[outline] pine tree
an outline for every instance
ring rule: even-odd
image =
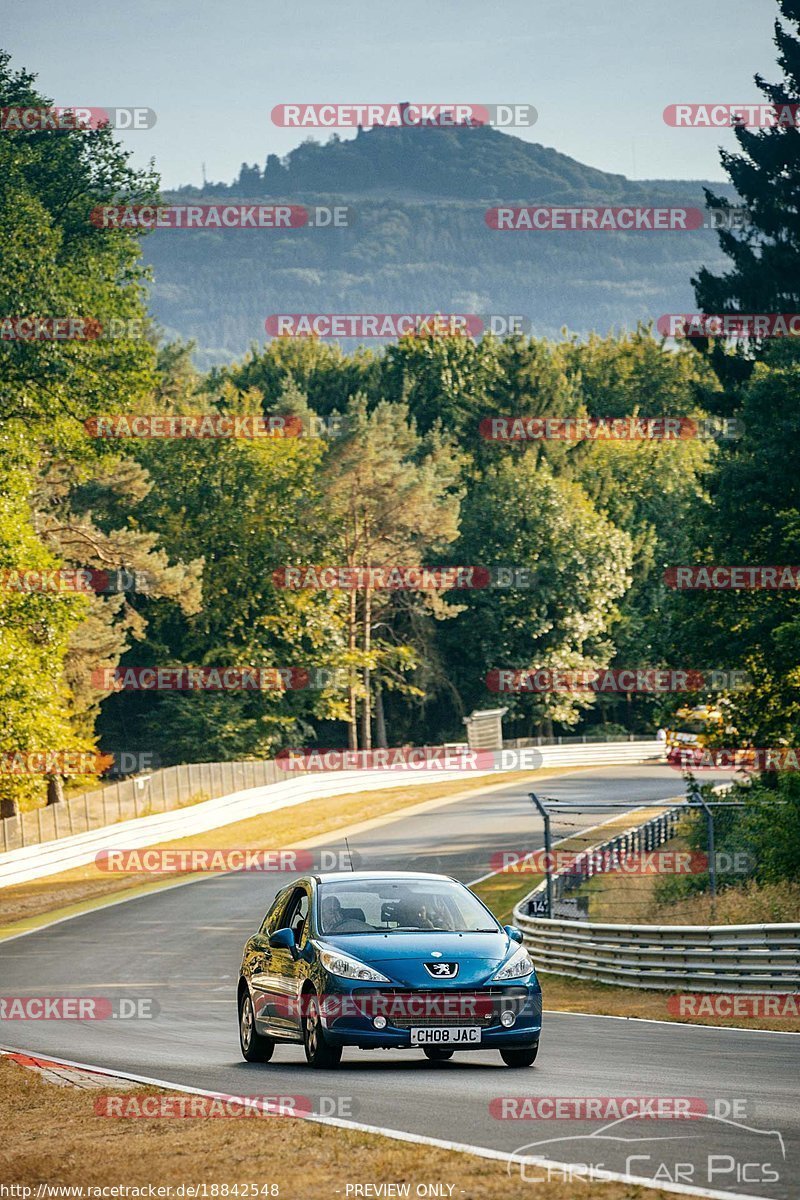
[[[749,215],[744,229],[721,228],[718,233],[721,248],[732,259],[732,270],[718,276],[703,268],[692,281],[699,309],[705,313],[793,313],[800,310],[800,204],[797,197],[800,180],[800,128],[793,122],[755,130],[740,125],[734,130],[741,152],[721,151],[721,162]],[[781,83],[769,84],[757,73],[755,82],[770,104],[779,109],[790,104],[792,114],[800,110],[800,0],[777,0],[786,25],[776,19],[774,40],[778,50],[778,62],[784,77]],[[750,351],[727,352],[721,342],[714,343],[711,352],[712,363],[723,382],[731,384],[750,375],[754,358],[762,355],[765,346],[750,342]],[[706,202],[714,208],[730,209],[731,203],[705,188]]]

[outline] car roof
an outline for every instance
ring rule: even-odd
[[[318,883],[326,883],[347,880],[360,881],[396,879],[419,880],[433,880],[453,882],[457,882],[447,875],[422,872],[399,871],[352,871],[330,872],[315,874],[311,877]]]

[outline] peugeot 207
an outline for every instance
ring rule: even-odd
[[[240,1048],[246,1061],[270,1061],[277,1043],[303,1043],[308,1062],[317,1068],[337,1066],[345,1046],[362,1049],[419,1048],[432,1062],[446,1061],[454,1052],[496,1049],[509,1067],[527,1067],[536,1060],[541,1027],[541,991],[534,967],[517,928],[501,925],[484,904],[464,885],[444,875],[395,872],[356,872],[349,874],[321,874],[302,877],[278,892],[259,929],[245,944],[238,986]]]

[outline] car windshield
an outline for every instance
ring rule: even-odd
[[[496,933],[500,926],[474,896],[463,886],[446,880],[426,879],[350,879],[344,878],[340,881],[321,884],[317,892],[318,925],[321,934],[338,935],[363,933],[486,932]]]

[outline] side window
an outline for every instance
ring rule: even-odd
[[[309,905],[308,894],[304,888],[296,888],[292,894],[285,911],[281,926],[291,928],[294,932],[296,944],[300,944],[306,931]]]
[[[280,927],[279,920],[282,914],[288,893],[287,889],[284,889],[276,896],[265,917],[260,930],[261,934],[268,935],[272,933]]]

